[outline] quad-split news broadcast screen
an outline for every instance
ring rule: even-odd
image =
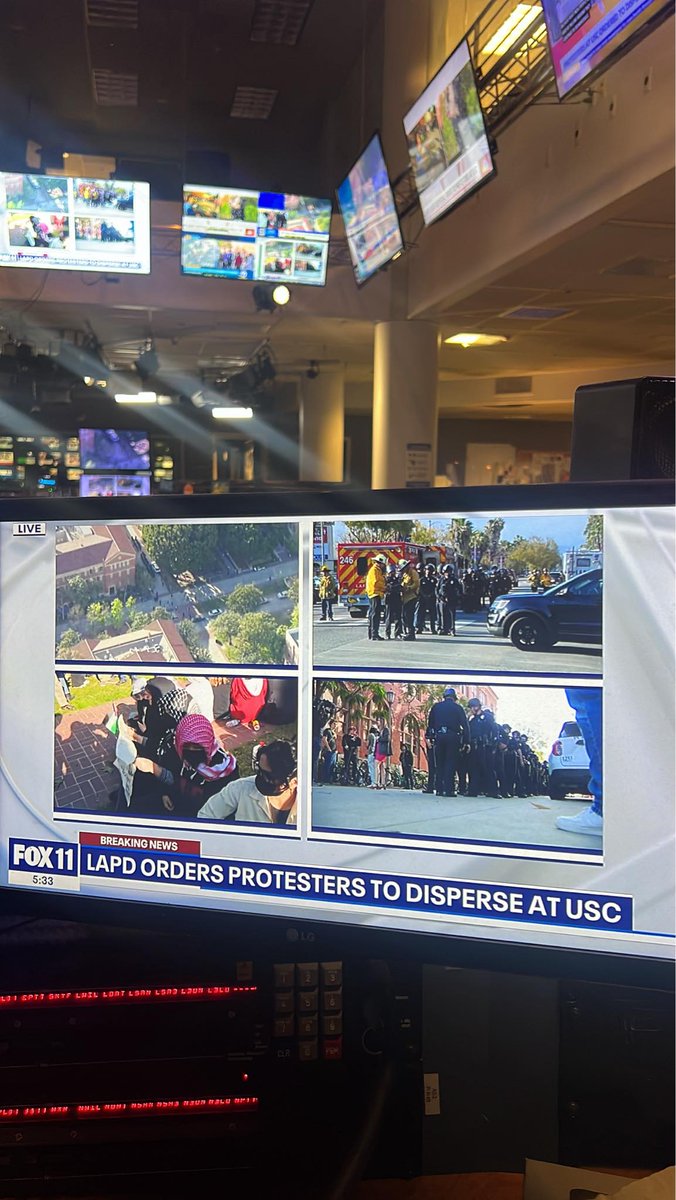
[[[324,922],[368,936],[369,930],[516,946],[668,960],[674,941],[674,520],[668,485],[571,485],[342,495],[60,500],[0,502],[0,885],[84,905],[92,898],[192,909],[195,920],[208,913]]]
[[[317,199],[301,195],[186,184],[183,189],[181,264],[184,274],[322,286],[326,280],[332,205],[330,199]]]
[[[467,40],[463,39],[403,118],[410,162],[425,223],[429,225],[454,207],[495,173],[495,169]]]
[[[404,245],[398,215],[383,153],[380,137],[376,133],[337,189],[337,196],[344,223],[349,251],[357,284],[364,283],[377,271],[402,253]]]
[[[103,272],[119,274],[148,274],[150,270],[150,185],[143,182],[0,172],[0,266]]]
[[[640,35],[648,25],[668,15],[673,8],[661,0],[584,0],[543,0],[543,8],[558,93],[561,98],[596,74]]]

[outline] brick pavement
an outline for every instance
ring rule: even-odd
[[[90,811],[103,812],[115,810],[120,776],[113,764],[115,757],[116,739],[104,725],[111,713],[111,702],[106,702],[84,710],[68,712],[56,717],[55,742],[55,807],[60,810]],[[262,725],[259,731],[254,732],[243,726],[228,728],[225,722],[218,720],[213,723],[215,731],[224,749],[234,752],[237,747],[250,743],[252,747],[260,740],[271,741],[276,735],[274,727]],[[117,701],[120,711],[133,711],[135,707],[133,699]]]

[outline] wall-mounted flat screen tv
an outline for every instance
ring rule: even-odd
[[[321,286],[326,280],[332,207],[330,200],[313,198],[302,195],[185,184],[183,191],[181,266],[184,274],[256,281],[266,281]]]
[[[337,197],[344,222],[348,245],[357,284],[364,283],[378,270],[402,253],[403,240],[397,211],[384,157],[380,137],[376,133],[337,189]]]
[[[627,49],[651,25],[666,16],[673,8],[662,0],[574,0],[543,0],[543,8],[559,97],[562,98],[608,65],[611,59]]]
[[[99,474],[85,474],[80,477],[79,486],[80,495],[84,497],[137,497],[150,495],[150,476],[141,474],[131,474],[101,473]]]
[[[133,181],[86,179],[82,178],[0,172],[0,266],[103,272],[115,274],[148,274],[150,270],[150,192],[148,183]]]
[[[150,470],[150,443],[147,432],[133,431],[124,431],[113,429],[90,429],[84,428],[79,430],[80,456],[82,469],[105,472],[107,471]]]
[[[453,52],[404,117],[404,124],[410,161],[425,222],[428,226],[453,208],[496,173],[467,41],[463,40]]]

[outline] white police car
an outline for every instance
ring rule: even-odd
[[[590,774],[590,763],[583,735],[576,721],[565,721],[548,757],[549,781],[549,797],[554,800],[564,799],[568,794],[588,794]]]

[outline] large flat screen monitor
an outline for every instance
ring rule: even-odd
[[[81,467],[87,471],[116,471],[141,470],[146,471],[150,469],[150,442],[147,432],[112,429],[92,429],[84,428],[79,430],[80,459]]]
[[[375,134],[337,189],[337,196],[344,223],[350,255],[357,283],[364,283],[377,271],[402,253],[403,240],[397,211],[379,136]]]
[[[425,223],[429,225],[453,208],[493,175],[495,170],[467,40],[462,40],[404,117],[404,124],[410,161]]]
[[[99,474],[84,474],[80,477],[79,486],[79,492],[81,497],[137,497],[150,495],[150,476],[139,473],[135,474],[97,473]]]
[[[579,85],[587,82],[621,52],[625,50],[645,31],[647,26],[667,15],[673,8],[662,0],[593,0],[543,0],[543,7],[558,93],[561,99]]]
[[[0,884],[48,899],[67,895],[84,916],[92,898],[226,916],[326,922],[366,939],[382,932],[444,944],[533,948],[663,960],[673,953],[674,522],[671,489],[665,485],[567,485],[427,492],[233,497],[0,501]]]
[[[150,270],[150,197],[148,184],[136,181],[106,180],[0,172],[0,266],[103,272],[117,274],[148,274]]]
[[[332,207],[330,200],[313,198],[301,195],[186,184],[183,190],[183,206],[181,248],[181,264],[183,273],[247,280],[268,281],[321,286],[326,280]]]

